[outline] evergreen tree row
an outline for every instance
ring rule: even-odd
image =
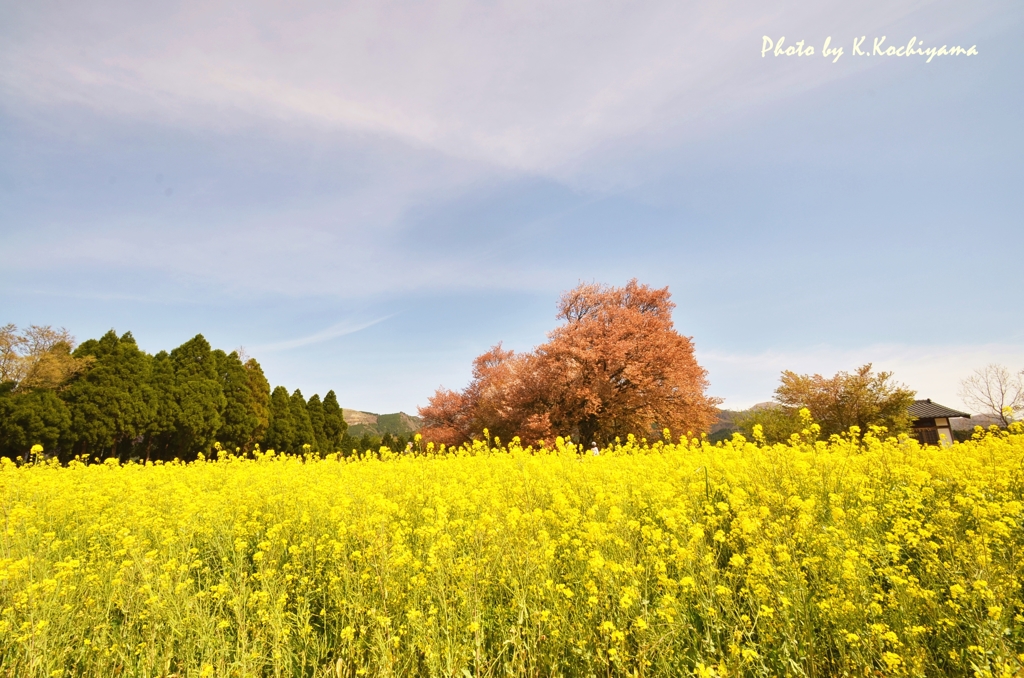
[[[119,336],[113,331],[82,343],[73,352],[68,334],[35,327],[19,335],[13,326],[5,326],[0,334],[0,454],[10,457],[25,456],[34,444],[42,444],[45,453],[66,461],[82,454],[94,459],[108,458],[149,460],[194,459],[201,453],[211,455],[217,442],[225,450],[247,453],[257,447],[290,453],[339,451],[345,448],[347,426],[333,390],[306,400],[298,389],[291,394],[281,385],[272,390],[256,359],[242,360],[238,354],[213,349],[201,334],[171,351],[150,355],[140,350],[130,332]]]

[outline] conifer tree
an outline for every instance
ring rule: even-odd
[[[252,435],[252,439],[246,447],[247,452],[257,441],[263,438],[269,424],[271,388],[259,364],[253,357],[244,362],[247,375],[247,382],[251,395],[251,404],[257,420],[257,425]]]
[[[269,423],[263,442],[264,450],[272,449],[279,452],[289,451],[293,446],[293,442],[296,436],[296,429],[291,408],[291,400],[285,387],[277,385],[270,396]]]
[[[217,365],[217,373],[225,398],[226,405],[223,411],[221,427],[216,434],[216,439],[229,451],[248,449],[251,444],[255,441],[260,422],[249,381],[250,375],[235,351],[227,355],[219,349],[212,352]]]
[[[324,442],[320,450],[325,453],[340,451],[344,449],[343,441],[346,435],[348,426],[343,417],[343,410],[339,405],[334,391],[330,389],[324,397],[322,405],[324,416]]]
[[[142,437],[155,414],[148,384],[151,358],[139,349],[130,331],[119,337],[111,330],[98,340],[88,340],[75,349],[74,356],[79,359],[92,358],[89,367],[71,381],[64,395],[71,417],[72,436],[79,451],[97,456],[117,456],[125,458],[131,453],[134,441]]]
[[[326,453],[330,451],[324,428],[325,420],[323,406],[318,394],[314,394],[309,400],[307,404],[307,408],[315,442],[311,443],[314,451]]]
[[[308,444],[312,446],[317,444],[306,401],[300,390],[296,389],[292,394],[290,400],[290,406],[295,427],[295,437],[292,442],[292,447],[289,451],[300,454],[303,450],[302,446]]]
[[[177,401],[174,366],[167,351],[160,351],[152,359],[149,381],[149,389],[154,415],[147,426],[144,447],[139,456],[144,456],[146,460],[155,459],[170,460],[174,458],[176,451],[173,446],[177,422],[180,417],[180,408]]]
[[[216,360],[209,344],[201,334],[171,351],[170,357],[175,373],[175,395],[179,410],[175,429],[176,453],[183,458],[191,458],[200,452],[208,451],[215,441],[215,437],[222,424],[221,414],[226,406],[226,401],[221,384],[218,378]]]
[[[162,351],[153,357],[140,350],[130,332],[119,337],[113,330],[74,349],[74,338],[65,330],[54,330],[48,326],[32,326],[20,333],[15,325],[0,326],[0,455],[22,456],[37,443],[66,462],[75,452],[99,459],[111,457],[153,460],[192,459],[199,451],[208,453],[215,442],[249,452],[257,442],[281,452],[302,453],[304,443],[319,452],[341,450],[347,427],[333,390],[322,400],[316,394],[307,403],[298,389],[290,395],[283,386],[272,391],[258,361],[212,348],[200,334],[170,352]]]
[[[15,458],[19,456],[26,458],[33,445],[40,444],[48,454],[58,453],[61,448],[60,443],[70,430],[71,418],[65,405],[54,391],[38,389],[14,392],[12,381],[0,386],[0,455]],[[68,454],[59,454],[62,461],[67,461]]]

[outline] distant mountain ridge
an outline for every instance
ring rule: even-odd
[[[758,403],[745,410],[719,410],[718,419],[709,432],[713,440],[725,439],[731,436],[732,433],[739,430],[739,420],[753,412],[769,407],[778,405],[772,401],[767,401]]]
[[[343,415],[345,422],[349,424],[348,435],[355,437],[360,437],[366,434],[373,436],[381,436],[386,433],[394,435],[407,435],[415,433],[422,427],[422,421],[420,417],[400,412],[388,414],[380,414],[343,408]]]

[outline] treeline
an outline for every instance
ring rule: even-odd
[[[67,461],[81,454],[93,459],[186,460],[214,453],[217,443],[224,450],[247,454],[257,447],[290,453],[365,450],[383,442],[378,438],[351,439],[334,391],[306,399],[300,391],[278,386],[272,390],[257,360],[214,348],[200,334],[175,349],[151,355],[141,350],[130,332],[119,336],[112,330],[98,339],[90,339],[77,346],[67,331],[35,326],[20,332],[13,324],[0,328],[0,456],[25,457],[34,444],[43,445],[45,455]],[[407,441],[390,439],[391,446],[404,445]]]

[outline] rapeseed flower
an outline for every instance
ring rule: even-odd
[[[245,460],[223,451],[195,463],[0,463],[0,674],[21,676],[98,675],[296,676],[541,674],[546,675],[1016,675],[1024,658],[1024,486],[1022,425],[948,448],[924,447],[907,438],[880,439],[877,430],[820,441],[808,414],[803,434],[780,446],[737,437],[718,446],[686,436],[677,443],[626,440],[591,456],[566,438],[539,450],[495,441],[435,449],[415,439],[417,453],[287,457],[268,450]]]

